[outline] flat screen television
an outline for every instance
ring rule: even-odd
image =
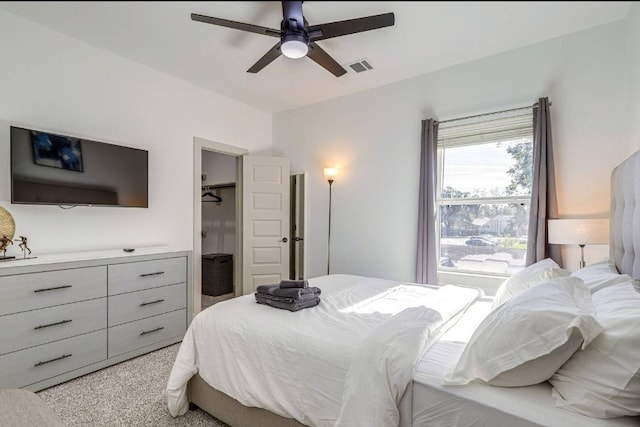
[[[11,202],[15,204],[41,204],[71,206],[115,206],[148,208],[148,151],[123,146],[37,130],[11,126],[10,131],[11,173]]]

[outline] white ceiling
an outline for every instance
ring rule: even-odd
[[[278,41],[274,38],[192,21],[189,14],[196,13],[279,29],[282,13],[280,2],[245,1],[241,2],[0,2],[0,8],[140,63],[269,112],[277,112],[380,86],[442,68],[495,54],[624,18],[632,2],[412,2],[304,1],[303,8],[305,17],[311,25],[391,12],[395,12],[395,26],[318,42],[338,63],[345,64],[367,58],[375,70],[357,74],[351,71],[338,79],[308,58],[294,59],[280,57],[257,74],[250,74],[245,71]]]

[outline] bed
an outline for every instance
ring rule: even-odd
[[[640,425],[638,417],[603,419],[584,416],[555,406],[549,382],[522,387],[498,387],[477,383],[454,387],[441,384],[443,375],[460,356],[479,322],[492,311],[492,299],[475,289],[458,286],[435,287],[350,275],[330,275],[310,280],[310,285],[322,288],[322,303],[317,307],[293,313],[256,304],[251,294],[215,305],[197,315],[185,336],[172,371],[167,389],[171,415],[186,413],[192,403],[232,426],[332,426],[385,425],[416,426],[567,426],[620,427]],[[618,270],[640,279],[640,235],[624,231],[634,229],[636,182],[640,173],[640,154],[635,154],[615,169],[612,175],[611,258]],[[457,304],[445,307],[444,300],[456,300]]]

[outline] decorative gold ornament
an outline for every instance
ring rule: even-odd
[[[4,251],[9,245],[13,243],[13,239],[15,232],[15,222],[11,214],[7,210],[0,206],[0,251]]]
[[[13,243],[13,236],[16,231],[16,224],[8,210],[0,206],[0,250],[5,250],[9,245]]]

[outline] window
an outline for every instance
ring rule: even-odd
[[[458,125],[441,125],[438,135],[438,168],[437,196],[439,270],[501,274],[511,274],[524,268],[526,251],[532,178],[533,135],[532,114],[527,114]]]

